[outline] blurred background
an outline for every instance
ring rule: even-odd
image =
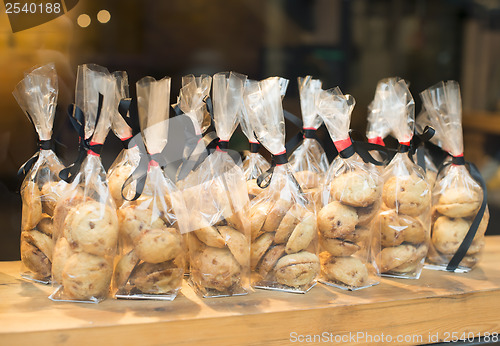
[[[22,179],[16,176],[17,168],[36,151],[36,133],[12,96],[12,90],[32,66],[54,62],[59,75],[59,102],[53,136],[67,147],[58,147],[58,153],[66,165],[76,156],[77,137],[64,112],[73,100],[77,64],[94,63],[107,67],[110,71],[123,70],[128,71],[132,96],[136,80],[148,75],[158,78],[172,76],[171,100],[175,102],[183,75],[219,72],[233,70],[257,79],[278,75],[289,79],[290,83],[283,107],[300,116],[297,76],[311,75],[322,80],[324,89],[339,86],[343,92],[352,94],[357,99],[352,122],[352,129],[364,134],[367,108],[373,97],[377,81],[385,77],[399,76],[409,81],[418,114],[421,104],[418,94],[426,88],[442,80],[458,80],[461,85],[464,114],[465,157],[478,165],[487,181],[491,219],[487,234],[500,234],[500,63],[500,0],[408,0],[351,0],[167,0],[80,0],[76,6],[64,15],[36,27],[13,33],[4,9],[0,14],[0,212],[3,226],[0,247],[0,260],[19,260],[19,245],[21,202],[18,192]],[[104,165],[107,169],[121,149],[119,141],[110,133],[103,151]],[[241,133],[235,133],[231,146],[238,150],[246,149],[246,141]],[[332,153],[332,143],[325,139],[326,152]],[[292,137],[298,130],[289,126],[287,136]]]

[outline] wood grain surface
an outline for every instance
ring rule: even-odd
[[[19,262],[0,262],[0,345],[198,345],[202,344],[233,345],[277,345],[309,341],[365,345],[382,341],[400,345],[436,342],[456,337],[478,335],[500,331],[500,236],[488,237],[482,263],[470,273],[460,274],[424,270],[419,280],[383,279],[379,285],[363,290],[348,292],[319,284],[305,295],[259,290],[242,297],[204,299],[197,297],[186,283],[181,293],[174,302],[118,300],[109,299],[99,304],[83,304],[51,301],[47,298],[51,291],[50,287],[22,280],[19,275]]]

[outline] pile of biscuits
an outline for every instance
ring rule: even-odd
[[[115,269],[113,287],[117,295],[156,295],[175,294],[180,289],[184,271],[184,261],[185,251],[184,238],[179,231],[176,218],[168,198],[161,202],[155,203],[153,198],[143,195],[137,201],[126,203],[118,210],[119,228],[119,241],[121,249],[121,253]]]
[[[63,191],[65,182],[48,182],[42,185],[40,190],[38,184],[32,181],[27,181],[22,189],[22,221],[21,244],[21,259],[23,264],[30,272],[25,274],[32,279],[49,282],[51,275],[52,260],[53,250],[53,217],[56,204]]]
[[[318,225],[320,238],[322,273],[322,279],[326,282],[349,288],[357,288],[369,285],[370,274],[372,270],[369,261],[371,237],[370,223],[380,208],[381,192],[378,175],[358,168],[358,169],[347,170],[335,177],[327,186],[329,190],[329,202],[318,212]]]
[[[431,202],[431,192],[429,183],[415,173],[407,175],[392,176],[386,181],[383,188],[382,197],[384,204],[377,219],[376,225],[380,231],[380,240],[381,250],[377,257],[377,262],[380,272],[395,275],[411,276],[418,275],[423,265],[423,261],[428,251],[429,231],[425,221],[428,214]]]
[[[290,200],[280,199],[276,200],[264,200],[260,203],[255,203],[250,209],[251,227],[251,247],[250,260],[251,268],[257,275],[255,281],[257,286],[276,286],[276,284],[298,289],[305,288],[314,283],[320,270],[320,263],[317,254],[317,227],[315,213],[303,206]]]
[[[53,252],[52,273],[53,281],[60,286],[58,299],[93,301],[105,298],[108,294],[113,271],[113,258],[115,254],[118,235],[118,222],[115,209],[102,202],[83,196],[82,192],[78,190],[59,201],[54,212],[54,233],[56,241]]]
[[[429,262],[436,264],[446,265],[457,251],[469,230],[473,220],[477,213],[481,205],[482,199],[482,194],[479,189],[471,189],[464,186],[448,188],[434,198],[436,202],[433,207],[432,220],[432,226],[431,247],[428,258]],[[487,208],[480,223],[473,241],[460,265],[471,268],[478,262],[479,256],[484,246],[484,236],[487,226],[489,218],[489,212]]]

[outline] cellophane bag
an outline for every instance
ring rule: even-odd
[[[437,177],[438,169],[435,164],[431,155],[424,145],[422,145],[417,148],[415,153],[413,156],[413,160],[420,166],[424,169],[426,176],[427,181],[430,183],[431,187],[433,187]],[[432,126],[430,120],[429,115],[424,106],[422,111],[419,115],[416,120],[416,128],[419,133],[424,133],[426,126]],[[434,137],[437,135],[435,133]]]
[[[210,91],[212,82],[212,77],[208,75],[195,76],[190,74],[182,77],[182,87],[179,92],[177,103],[172,106],[176,107],[192,121],[194,128],[194,137],[186,139],[186,144],[184,152],[184,161],[177,173],[177,185],[182,189],[183,181],[199,164],[209,155],[206,149],[206,144],[202,137],[211,125],[211,117],[207,106],[207,102],[210,95]],[[190,164],[191,163],[193,167],[185,167]]]
[[[76,105],[72,117],[79,119],[80,153],[79,160],[72,167],[79,170],[70,177],[71,182],[65,194],[58,200],[54,213],[54,237],[56,241],[53,253],[52,279],[56,289],[49,298],[53,300],[88,302],[96,303],[106,298],[109,293],[118,236],[118,222],[115,205],[107,184],[106,173],[100,158],[100,149],[108,134],[115,111],[115,79],[105,68],[95,65],[80,65],[78,69],[76,93]],[[83,115],[83,119],[79,118],[79,111]]]
[[[314,204],[306,199],[297,181],[287,160],[285,145],[285,126],[281,101],[280,78],[273,77],[251,84],[252,92],[248,93],[245,102],[248,107],[251,121],[258,140],[273,156],[272,176],[262,181],[270,181],[264,191],[251,201],[250,215],[251,223],[251,247],[250,262],[252,270],[252,280],[254,287],[298,293],[304,293],[314,286],[320,271],[320,263],[318,255],[318,241],[316,217]]]
[[[404,80],[394,78],[390,78],[383,81],[384,88],[387,92],[387,107],[392,110],[391,123],[391,131],[399,143],[398,151],[384,171],[383,176],[384,183],[382,194],[383,205],[374,225],[379,229],[381,250],[376,256],[377,264],[382,275],[387,276],[414,279],[419,278],[428,249],[430,230],[430,219],[431,187],[426,179],[424,170],[410,159],[410,144],[414,131],[414,104],[413,99]]]
[[[22,277],[47,284],[51,277],[52,256],[54,244],[53,239],[53,219],[55,206],[65,189],[66,183],[57,177],[59,172],[64,167],[52,149],[51,139],[58,94],[58,87],[57,74],[53,63],[44,66],[35,68],[25,75],[24,79],[17,84],[13,94],[23,111],[34,126],[39,138],[38,145],[39,151],[23,165],[22,170],[27,172],[20,190],[22,202],[21,245],[20,249],[22,265],[21,272]]]
[[[322,82],[318,79],[314,79],[310,76],[298,77],[298,83],[302,116],[304,137],[302,142],[290,155],[289,162],[295,176],[307,198],[319,207],[320,189],[329,166],[328,160],[325,152],[318,140],[315,137],[315,133],[323,122],[317,111],[316,100],[321,89]]]
[[[458,251],[466,236],[472,228],[473,221],[477,218],[478,225],[472,242],[466,251],[456,271],[469,271],[479,262],[484,246],[484,236],[489,220],[489,211],[485,205],[484,214],[480,211],[483,200],[483,190],[480,184],[471,174],[463,158],[463,146],[462,123],[461,100],[459,84],[453,80],[439,83],[422,92],[421,97],[427,113],[429,123],[436,131],[435,138],[430,138],[452,157],[452,161],[442,166],[432,192],[432,224],[430,248],[427,259],[430,268],[446,270],[450,261]]]
[[[175,185],[163,172],[161,166],[161,154],[167,142],[170,90],[171,81],[168,76],[158,81],[151,77],[146,77],[137,82],[137,101],[140,126],[147,153],[141,153],[142,159],[135,171],[131,174],[130,179],[134,179],[136,195],[130,199],[125,195],[126,199],[118,211],[120,232],[119,237],[119,254],[114,274],[113,287],[116,298],[173,300],[181,288],[184,272],[186,251],[184,238],[182,234],[186,229],[187,216],[181,192],[177,189]],[[141,180],[144,184],[141,192]]]
[[[322,271],[321,281],[325,284],[351,290],[365,288],[376,284],[380,281],[378,271],[371,258],[371,250],[380,251],[378,241],[373,237],[374,229],[372,221],[379,211],[381,204],[381,189],[382,181],[377,167],[371,163],[365,163],[353,148],[349,133],[350,120],[355,101],[351,95],[343,95],[338,87],[333,89],[322,91],[318,100],[318,109],[325,123],[339,155],[332,163],[326,177],[321,194],[321,203],[318,215],[319,241],[321,251],[320,255]]]
[[[132,129],[127,123],[123,117],[118,111],[120,101],[129,97],[128,84],[128,78],[126,72],[121,71],[112,73],[116,79],[117,86],[115,94],[115,112],[112,119],[111,129],[121,141],[123,148],[108,170],[107,175],[109,188],[114,201],[117,207],[120,207],[124,201],[122,195],[122,188],[125,182],[138,165],[140,158],[139,147],[131,142],[133,135]]]
[[[203,297],[220,297],[247,294],[250,289],[250,225],[248,217],[249,200],[244,176],[241,168],[226,151],[228,142],[238,124],[238,115],[246,76],[233,72],[228,73],[218,73],[214,75],[212,84],[215,129],[220,140],[217,148],[187,177],[184,186],[184,195],[191,217],[191,231],[188,235],[188,242],[190,258],[190,283],[196,292]]]
[[[240,125],[243,132],[248,139],[250,146],[250,150],[243,160],[243,167],[244,175],[246,179],[249,198],[251,200],[260,194],[264,190],[258,186],[257,179],[261,174],[270,168],[270,163],[258,152],[261,146],[255,137],[253,128],[244,101],[249,92],[251,92],[250,88],[248,87],[252,81],[246,80],[241,109],[239,113],[240,121]]]
[[[377,85],[374,98],[368,107],[367,127],[366,134],[369,143],[377,144],[385,147],[384,139],[390,134],[391,130],[390,120],[391,110],[388,106],[390,106],[386,100],[389,95],[385,87],[385,80],[381,80]]]

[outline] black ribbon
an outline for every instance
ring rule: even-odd
[[[487,202],[487,190],[485,182],[477,167],[471,162],[466,161],[462,155],[458,157],[453,157],[451,162],[444,163],[439,170],[438,175],[443,168],[451,164],[458,165],[464,165],[470,173],[472,178],[476,180],[480,185],[483,191],[483,198],[482,203],[465,237],[445,269],[452,272],[456,270],[466,254],[472,243],[485,213]]]
[[[258,153],[261,146],[259,143],[251,142],[250,143],[250,152],[253,153]]]
[[[73,181],[80,169],[81,165],[86,157],[89,150],[99,155],[101,154],[102,148],[102,144],[90,144],[94,133],[91,134],[88,139],[85,139],[85,117],[83,111],[78,106],[71,104],[68,108],[68,115],[71,123],[79,136],[79,140],[78,155],[74,163],[63,169],[59,173],[59,177],[63,180],[69,183]],[[97,127],[101,114],[103,102],[103,95],[99,93],[98,105],[94,129],[94,132]]]
[[[277,165],[282,165],[288,163],[288,159],[287,157],[286,150],[285,152],[277,155],[272,155],[271,161],[271,165],[269,169],[261,174],[257,179],[257,185],[261,188],[265,188],[269,186],[274,170]],[[298,183],[292,175],[293,178],[295,182],[298,186],[300,190],[301,191],[302,191],[299,184]]]
[[[315,139],[319,142],[321,142],[317,134],[318,129],[309,129],[311,128],[305,129],[303,127],[303,123],[301,119],[292,113],[285,110],[283,110],[284,118],[289,121],[294,125],[299,128],[299,132],[288,141],[285,145],[286,151],[291,154],[300,144],[304,138]]]
[[[54,147],[52,139],[48,140],[38,140],[37,147],[38,147],[38,151],[20,167],[17,173],[18,176],[23,176],[27,174],[38,159],[39,157],[40,150],[54,150]]]
[[[197,140],[194,144],[190,149],[186,157],[183,161],[179,169],[177,179],[180,180],[184,179],[190,172],[196,169],[207,155],[207,151],[203,151],[202,153],[196,154],[194,152],[196,148],[199,141],[203,141],[205,148],[210,148],[214,146],[214,143],[217,143],[218,138],[214,132],[210,132]]]
[[[388,148],[379,145],[367,142],[363,142],[357,141],[351,139],[351,145],[339,152],[339,156],[346,159],[352,156],[357,153],[365,163],[371,163],[377,166],[382,166],[387,164],[390,160],[390,153]],[[374,158],[370,153],[370,151],[376,151],[380,153],[383,158],[383,161],[380,161]]]
[[[121,191],[122,199],[130,201],[134,201],[138,199],[141,195],[144,189],[150,163],[152,161],[156,162],[160,167],[164,167],[166,164],[164,157],[161,153],[149,154],[146,149],[144,142],[141,136],[135,136],[136,139],[134,144],[138,146],[139,150],[140,158],[139,162],[136,168],[126,180],[123,185]],[[133,198],[129,199],[125,197],[124,192],[125,188],[133,182],[134,180],[136,183],[135,193]]]

